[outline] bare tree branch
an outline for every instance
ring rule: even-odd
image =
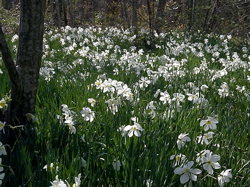
[[[9,75],[10,75],[11,83],[17,86],[19,84],[20,80],[20,78],[14,62],[9,48],[5,38],[2,28],[0,24],[0,50],[2,54],[3,61],[8,71]]]

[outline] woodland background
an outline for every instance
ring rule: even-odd
[[[219,34],[230,34],[236,37],[249,38],[250,24],[250,0],[47,0],[46,16],[45,20],[46,26],[54,26],[59,28],[68,25],[72,27],[82,27],[92,25],[100,27],[113,26],[123,28],[133,27],[136,29],[139,27],[143,27],[149,29],[153,32],[154,30],[158,32],[165,32],[173,30],[197,32],[197,31],[206,32],[206,33],[211,32]],[[2,4],[0,10],[0,19],[4,27],[4,31],[8,33],[18,33],[19,15],[19,0],[1,0]]]

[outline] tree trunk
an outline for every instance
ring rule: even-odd
[[[152,10],[150,0],[147,0],[147,6],[148,14],[148,18],[150,33],[152,34],[154,29],[153,26],[153,21]]]
[[[14,62],[4,36],[1,26],[0,27],[0,49],[4,63],[7,69],[11,83],[11,100],[4,115],[4,120],[8,126],[5,130],[5,134],[1,134],[1,143],[9,145],[6,147],[9,160],[7,164],[13,169],[16,175],[17,175],[18,171],[20,176],[14,176],[16,178],[23,179],[21,175],[23,174],[17,160],[13,160],[12,155],[18,152],[19,145],[27,143],[29,139],[31,145],[33,136],[31,124],[25,115],[28,113],[35,114],[35,107],[36,95],[38,83],[39,71],[41,64],[43,44],[44,20],[45,4],[45,0],[21,0],[19,34],[19,41],[16,65]],[[12,179],[7,177],[8,182],[7,182],[6,186],[18,186]],[[14,128],[21,125],[24,128]],[[18,137],[18,141],[25,140],[22,142],[16,143]]]
[[[131,0],[132,10],[132,26],[135,31],[136,34],[138,31],[138,26],[137,21],[138,23],[137,12],[137,0]]]
[[[121,0],[122,14],[123,15],[125,20],[127,24],[127,27],[130,27],[130,23],[128,13],[127,6],[127,2],[125,0]]]
[[[66,7],[67,6],[65,0],[62,0],[62,11],[64,22],[64,26],[67,26],[68,24],[67,10]]]
[[[211,31],[215,29],[216,28],[216,24],[218,24],[216,20],[217,8],[218,0],[215,0],[211,9],[211,15],[208,20],[207,23],[208,23],[207,27],[205,31]]]
[[[35,113],[35,106],[36,94],[38,83],[39,72],[41,64],[43,45],[44,20],[45,0],[32,0],[34,1],[26,0],[22,0],[21,3],[20,26],[19,27],[19,42],[17,58],[17,66],[20,70],[20,76],[22,88],[21,93],[13,93],[21,96],[21,102],[19,108],[15,108],[18,112],[19,118],[21,119],[28,113]]]
[[[68,0],[68,8],[69,20],[69,24],[72,28],[73,27],[75,26],[74,21],[75,16],[74,16],[73,12],[74,13],[75,5],[74,7],[75,3],[73,0]]]
[[[18,0],[2,0],[2,7],[7,10],[9,10],[14,7],[12,6],[18,3]]]
[[[162,32],[163,20],[164,13],[167,1],[168,0],[160,0],[158,3],[156,15],[155,19],[155,23],[153,29],[157,31],[158,32]]]
[[[193,28],[195,20],[195,14],[196,4],[196,0],[192,0],[191,3],[191,10],[190,15],[189,26],[189,30],[191,30]]]
[[[4,63],[6,67],[7,68],[11,83],[11,90],[12,94],[11,95],[11,99],[12,99],[8,106],[8,110],[7,111],[6,110],[4,116],[2,113],[2,119],[0,119],[1,121],[5,121],[9,124],[12,124],[12,116],[14,117],[16,112],[14,112],[15,106],[18,106],[20,102],[21,104],[20,98],[21,86],[21,82],[20,77],[14,62],[12,56],[11,57],[11,52],[6,41],[1,25],[0,26],[0,50],[2,54],[2,58]],[[13,109],[13,110],[10,109],[14,108]]]
[[[80,0],[82,1],[78,1],[78,5],[79,17],[79,22],[82,26],[83,22],[83,19],[85,14],[85,10],[83,6],[84,6],[84,0]]]

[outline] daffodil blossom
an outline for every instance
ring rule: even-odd
[[[72,187],[80,187],[81,179],[81,173],[77,175],[79,176],[77,177],[75,177],[75,182]]]
[[[203,156],[204,158],[206,154],[210,152],[210,150],[203,150],[195,155],[197,156],[196,161],[196,162],[200,164],[202,162]]]
[[[66,104],[64,104],[60,105],[64,108],[62,108],[63,114],[65,117],[65,119],[73,115],[74,113],[74,112],[70,110]]]
[[[200,125],[200,126],[204,126],[204,130],[206,131],[210,129],[214,129],[213,130],[217,128],[216,124],[218,123],[218,120],[212,117],[208,116],[208,119],[206,120],[201,120]]]
[[[198,94],[191,94],[187,93],[186,95],[188,96],[188,100],[191,101],[193,101],[193,103],[196,103],[198,99],[199,99]]]
[[[53,184],[49,187],[66,187],[70,186],[65,183],[65,182],[58,178],[58,175],[56,175],[56,177],[54,181],[50,183]]]
[[[200,86],[201,91],[205,92],[208,87],[207,85],[201,85],[201,88]]]
[[[82,117],[83,117],[85,121],[89,121],[92,122],[94,120],[95,116],[95,112],[91,110],[91,109],[87,107],[83,107],[81,111]]]
[[[101,87],[102,83],[102,81],[103,80],[99,79],[98,80],[97,79],[95,83],[94,83],[96,87],[96,89],[102,89],[102,85]]]
[[[152,101],[146,106],[146,110],[149,116],[153,119],[155,118],[156,114],[156,107],[154,105],[154,101]]]
[[[0,130],[3,130],[5,126],[5,123],[7,122],[4,122],[0,121]]]
[[[92,108],[93,106],[94,108],[95,103],[96,105],[96,100],[92,98],[89,98],[88,101],[89,104],[90,102]]]
[[[207,152],[205,156],[202,158],[203,168],[211,175],[213,175],[213,169],[220,169],[221,167],[219,163],[217,162],[220,160],[220,156],[218,155],[216,155],[209,151],[210,152]]]
[[[76,129],[74,125],[72,124],[67,124],[70,132],[71,134],[75,134],[76,133]]]
[[[141,77],[140,81],[139,82],[139,87],[141,88],[148,87],[148,86],[150,83],[151,81],[147,78],[149,77]]]
[[[172,155],[170,156],[170,160],[173,160],[174,161],[173,166],[174,167],[175,167],[182,164],[186,159],[186,156],[182,154],[177,154],[179,155]]]
[[[58,172],[59,171],[59,168],[57,164],[56,167],[54,167],[54,163],[50,163],[49,168],[48,168],[48,165],[47,164],[43,167],[44,170],[48,171],[48,169],[49,169],[50,172],[52,172],[53,170],[55,170],[55,172]],[[55,169],[54,168],[55,168]]]
[[[227,170],[221,172],[218,177],[218,182],[219,186],[223,187],[221,186],[225,185],[223,184],[229,182],[232,177],[231,171],[233,171],[231,169],[227,169]]]
[[[1,141],[0,144],[0,155],[7,155],[7,153],[5,147],[2,143]]]
[[[141,135],[140,131],[143,131],[143,129],[138,123],[134,123],[134,125],[127,125],[124,129],[124,131],[128,131],[128,136],[131,137],[134,135],[138,137],[142,136]]]
[[[172,101],[177,101],[175,102],[179,103],[184,101],[185,95],[184,95],[180,93],[174,93],[173,96]]]
[[[116,88],[117,90],[117,95],[123,95],[121,96],[127,99],[125,100],[132,100],[133,94],[131,91],[131,90],[125,83],[122,87],[118,87]]]
[[[197,137],[198,141],[198,143],[204,144],[208,145],[209,143],[209,141],[208,140],[212,138],[214,133],[215,132],[211,132],[210,130],[210,132],[203,134],[205,135],[199,136]]]
[[[170,100],[170,96],[169,93],[165,91],[166,92],[161,92],[160,95],[161,95],[160,100],[161,102],[162,100],[163,104],[167,104],[165,103],[170,102],[171,98]]]
[[[177,167],[174,171],[175,174],[181,175],[180,180],[181,183],[184,184],[188,182],[189,180],[196,181],[197,181],[197,175],[201,173],[201,170],[199,169],[192,169],[192,166],[195,164],[193,163],[195,162],[191,161],[189,162],[182,167]]]
[[[122,137],[126,136],[127,135],[127,131],[124,130],[125,126],[124,124],[123,126],[119,127],[120,128],[116,130],[119,131],[122,133]]]
[[[181,149],[184,145],[185,147],[186,142],[190,142],[191,140],[187,135],[189,134],[185,134],[181,133],[178,137],[177,144],[178,149]]]
[[[5,174],[6,173],[1,173],[0,176],[0,186],[2,183],[3,178],[4,180]]]
[[[81,156],[82,166],[82,167],[86,168],[87,164],[87,161],[82,157]]]
[[[1,99],[0,102],[0,109],[4,108],[7,104],[6,103],[5,99]]]
[[[0,172],[2,172],[4,170],[2,166],[2,158],[0,158]]]
[[[70,116],[68,117],[67,117],[64,123],[68,126],[69,129],[71,134],[75,134],[76,132],[76,128],[74,126],[74,122],[72,117]]]
[[[144,179],[143,184],[145,184],[146,187],[152,187],[153,185],[153,180],[149,179],[146,180],[145,181]]]
[[[112,98],[104,102],[108,104],[108,108],[106,109],[108,109],[115,115],[116,112],[118,112],[118,106],[120,105],[121,101],[119,97],[115,98]]]
[[[125,163],[119,160],[115,159],[114,159],[112,163],[112,165],[114,169],[114,170],[119,171],[121,166]]]
[[[103,92],[105,93],[108,92],[114,93],[115,91],[115,86],[114,86],[116,82],[116,81],[109,78],[108,80],[104,80],[104,82],[103,82],[101,87]]]

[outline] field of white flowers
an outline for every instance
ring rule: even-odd
[[[94,27],[82,28],[71,28],[67,26],[58,30],[50,30],[45,33],[43,62],[40,74],[39,86],[35,116],[29,115],[35,122],[34,127],[37,133],[37,138],[33,140],[36,148],[36,154],[40,161],[35,169],[25,151],[25,145],[20,153],[26,166],[27,185],[32,186],[72,187],[83,186],[153,186],[157,187],[166,186],[250,186],[250,152],[249,148],[250,138],[250,58],[249,45],[236,45],[231,36],[219,35],[188,34],[175,32],[150,35],[147,31],[141,30],[137,36],[132,31],[115,28],[98,28]],[[8,80],[4,67],[0,65],[0,110],[4,110],[9,91]],[[16,52],[18,37],[16,34],[9,40],[14,53]],[[0,167],[0,180],[8,176],[4,174],[8,167]],[[5,145],[1,145],[0,152],[2,157],[8,157],[4,153]],[[0,122],[0,129],[4,131],[4,122]]]

